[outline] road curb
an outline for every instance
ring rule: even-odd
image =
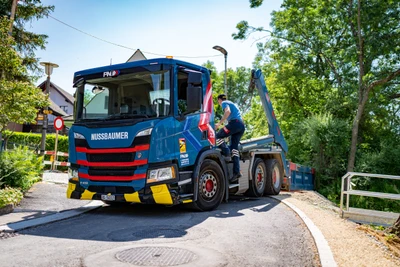
[[[11,232],[20,231],[29,228],[49,223],[62,220],[73,217],[77,216],[84,213],[101,207],[104,203],[100,201],[92,201],[86,205],[79,208],[58,213],[46,216],[39,218],[11,223],[0,226],[0,232],[13,233]]]
[[[323,267],[337,267],[337,264],[334,258],[328,243],[322,233],[314,223],[308,218],[304,212],[299,209],[294,205],[283,199],[277,197],[271,196],[270,197],[283,203],[296,212],[306,225],[310,232],[316,244],[320,259],[321,265]]]

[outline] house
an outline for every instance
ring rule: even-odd
[[[48,132],[55,132],[53,125],[54,120],[57,116],[66,117],[64,116],[72,117],[73,113],[74,101],[74,97],[69,93],[64,90],[52,82],[50,82],[49,95],[50,104],[49,109],[53,113],[48,115]],[[21,125],[12,123],[7,127],[13,131],[32,132],[41,132],[43,121],[40,115],[38,115],[37,122],[36,124],[27,124]],[[45,93],[46,85],[47,81],[45,80],[38,86]]]
[[[141,49],[137,49],[133,55],[126,61],[128,62],[132,62],[136,61],[145,60],[147,59],[144,55],[140,50]]]
[[[54,83],[50,81],[49,97],[51,101],[56,105],[53,106],[55,109],[57,105],[60,109],[66,114],[62,116],[68,115],[72,115],[73,113],[74,101],[74,97],[69,93],[58,86]],[[38,87],[42,89],[43,92],[45,92],[46,86],[46,81],[43,81]],[[55,117],[56,116],[49,116],[49,121],[53,121]],[[52,108],[52,105],[49,107]]]

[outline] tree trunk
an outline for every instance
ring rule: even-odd
[[[361,4],[360,0],[358,0],[357,13],[357,32],[352,24],[353,36],[358,38],[356,45],[358,49],[359,71],[358,96],[359,98],[357,112],[353,122],[352,131],[351,145],[349,157],[348,162],[347,172],[351,172],[354,170],[356,151],[357,149],[359,124],[364,111],[366,100],[367,102],[369,90],[363,86],[363,78],[365,74],[364,61],[364,43],[362,34],[361,29]]]
[[[396,236],[400,237],[400,216],[399,216],[395,223],[390,227],[386,229],[386,232],[391,234],[395,234]]]
[[[353,122],[352,131],[351,145],[349,157],[348,162],[347,172],[351,172],[354,170],[356,151],[357,150],[358,136],[359,125],[363,114],[364,112],[365,106],[368,99],[368,95],[370,90],[366,89],[364,92],[359,94],[361,96],[359,100],[357,111],[356,115]],[[362,89],[359,90],[363,91]]]

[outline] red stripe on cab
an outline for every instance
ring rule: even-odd
[[[86,160],[77,160],[77,164],[85,166],[102,167],[123,167],[144,165],[148,163],[148,160],[146,159],[144,160],[137,160],[130,162],[89,162]]]

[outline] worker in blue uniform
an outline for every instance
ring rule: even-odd
[[[236,104],[228,100],[225,94],[220,94],[218,97],[218,102],[221,106],[223,110],[224,114],[221,120],[214,126],[217,131],[225,121],[228,121],[228,124],[218,131],[216,135],[217,141],[217,146],[221,148],[223,156],[229,155],[229,150],[230,149],[231,154],[233,162],[233,176],[230,180],[230,183],[235,183],[242,176],[240,170],[238,145],[240,140],[244,133],[245,129],[245,125],[244,125],[240,110]],[[230,145],[229,149],[228,148],[223,139],[229,136],[231,136]]]

